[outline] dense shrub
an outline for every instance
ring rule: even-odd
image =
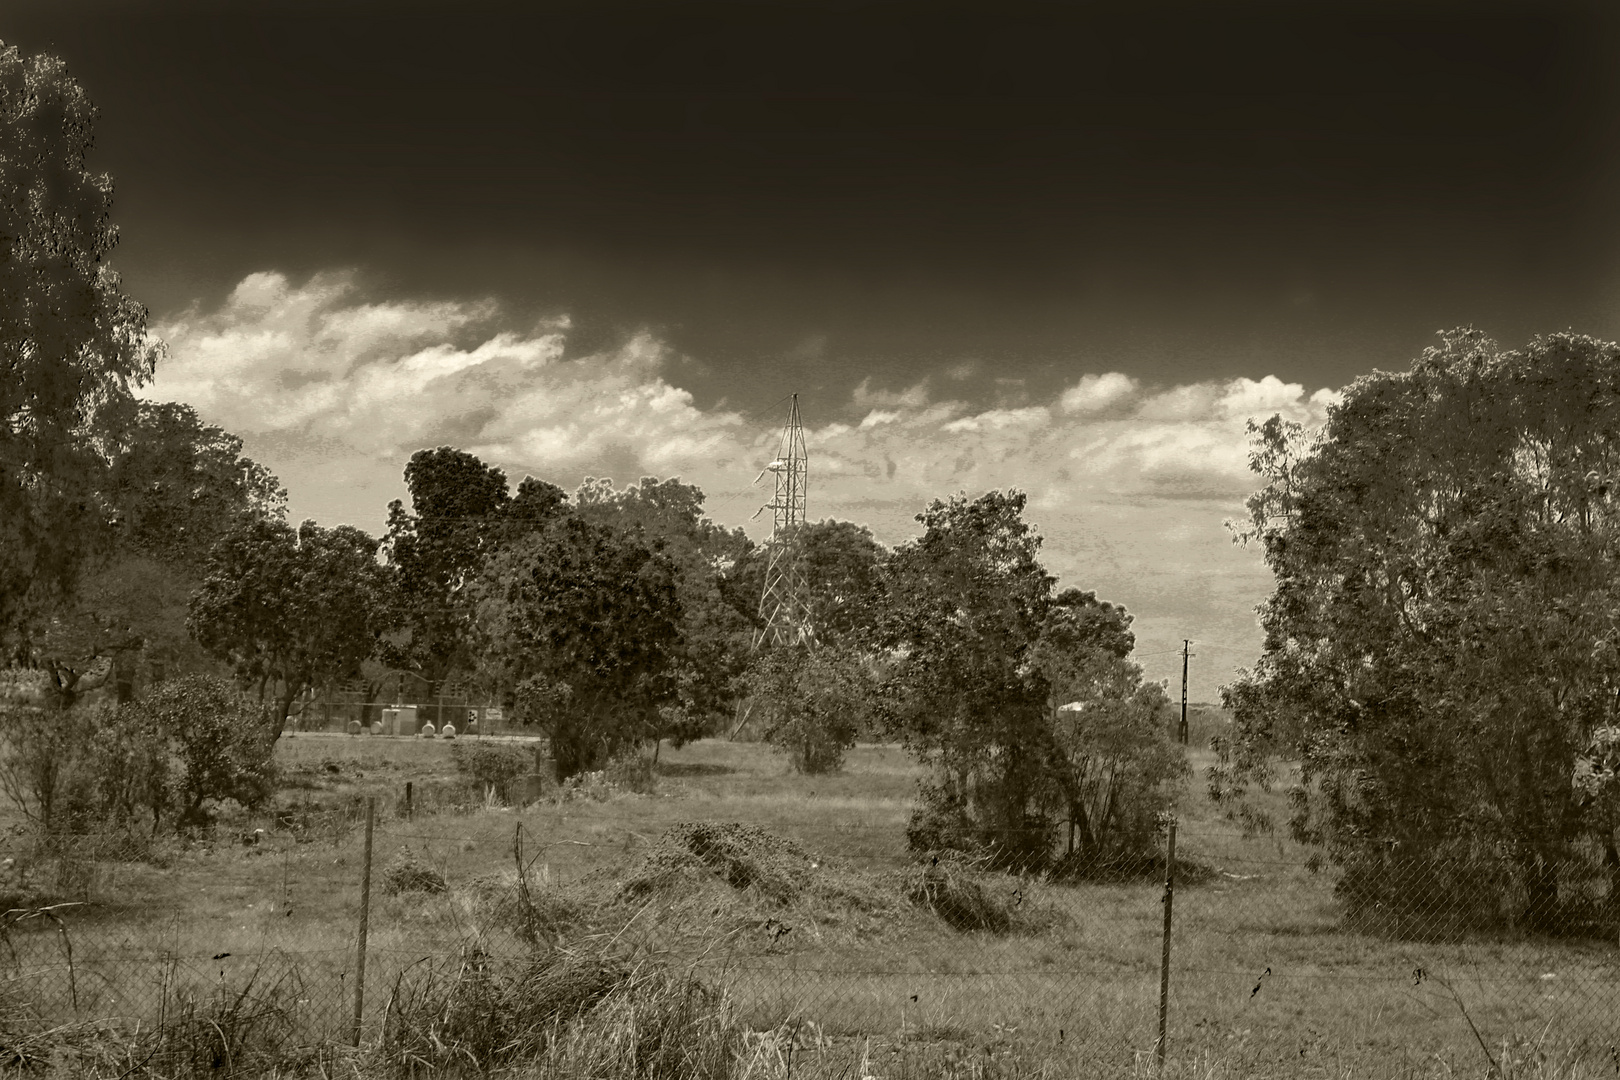
[[[27,821],[49,833],[68,827],[78,811],[75,805],[84,802],[84,780],[89,774],[84,762],[90,735],[88,711],[46,709],[32,704],[0,703],[0,744],[4,744],[0,760],[0,789]]]
[[[1339,859],[1343,871],[1335,890],[1350,924],[1365,932],[1407,940],[1453,940],[1479,934],[1497,935],[1515,927],[1545,934],[1613,937],[1617,911],[1607,899],[1607,874],[1593,868],[1589,859],[1575,858],[1545,869],[1555,884],[1539,904],[1530,905],[1531,888],[1518,861],[1456,843],[1428,850],[1403,850],[1401,845],[1368,845]]]
[[[850,649],[800,646],[768,649],[755,657],[744,680],[760,718],[764,737],[787,755],[795,770],[811,775],[835,773],[841,769],[845,751],[854,745],[857,734],[868,724],[875,698],[875,681],[862,658]]]
[[[480,792],[493,790],[495,797],[504,804],[511,804],[513,783],[516,779],[533,771],[534,757],[529,748],[476,741],[455,743],[451,750],[452,759],[460,776]]]
[[[166,738],[177,766],[172,786],[182,813],[195,821],[205,802],[231,799],[251,809],[265,803],[274,792],[274,738],[260,705],[239,693],[228,680],[206,675],[189,675],[157,685],[140,699],[120,708],[131,730],[157,732]]]
[[[188,676],[152,687],[141,699],[121,705],[98,704],[51,710],[27,705],[0,705],[0,789],[33,825],[49,836],[149,827],[154,831],[177,811],[188,820],[202,820],[205,803],[232,799],[250,808],[263,804],[274,791],[273,746],[259,706],[240,695],[228,681],[204,676]]]
[[[994,792],[984,793],[989,784],[981,781],[974,793],[983,797],[978,806],[972,806],[959,788],[941,783],[920,783],[917,803],[906,829],[908,849],[915,854],[926,855],[942,852],[954,852],[996,868],[1022,874],[1045,870],[1051,861],[1055,823],[1045,814],[1029,810],[1022,799],[996,798]]]
[[[929,909],[953,928],[964,931],[981,930],[996,934],[1006,934],[1012,925],[1011,911],[1013,898],[994,895],[967,866],[951,858],[935,859],[910,877],[907,883],[907,896],[913,903]]]

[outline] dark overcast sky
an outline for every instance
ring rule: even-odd
[[[358,267],[378,295],[500,297],[517,317],[569,312],[579,352],[648,326],[706,365],[683,380],[702,403],[777,399],[781,386],[904,386],[942,365],[981,360],[985,395],[994,376],[1025,378],[1029,393],[1049,393],[1082,371],[1120,369],[1152,381],[1271,374],[1321,387],[1409,359],[1437,328],[1473,321],[1508,341],[1566,326],[1619,337],[1616,21],[1596,5],[1276,4],[628,3],[79,2],[12,0],[0,16],[0,40],[61,55],[103,111],[95,164],[115,174],[124,242],[116,257],[132,292],[160,314],[221,295],[248,271]]]

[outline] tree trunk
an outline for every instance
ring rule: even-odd
[[[301,691],[295,682],[287,682],[285,686],[285,691],[275,700],[275,714],[272,718],[271,728],[275,739],[279,739],[285,728],[286,722],[293,702]]]
[[[1526,894],[1522,917],[1523,924],[1529,929],[1544,932],[1557,932],[1561,921],[1558,898],[1558,876],[1556,863],[1550,859],[1539,855],[1532,857],[1525,867],[1525,882]]]

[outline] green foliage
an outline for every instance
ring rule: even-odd
[[[1503,351],[1476,331],[1449,332],[1404,374],[1377,373],[1355,382],[1315,438],[1277,418],[1255,427],[1252,464],[1265,480],[1238,538],[1262,544],[1276,587],[1260,613],[1267,637],[1259,664],[1222,692],[1235,720],[1211,784],[1216,798],[1236,803],[1249,785],[1269,783],[1272,754],[1299,754],[1304,784],[1292,794],[1294,836],[1322,844],[1341,864],[1363,859],[1368,844],[1393,843],[1407,866],[1507,857],[1523,924],[1556,929],[1559,867],[1586,850],[1616,869],[1614,803],[1580,777],[1602,773],[1599,730],[1614,725],[1620,684],[1620,576],[1614,568],[1620,522],[1620,347],[1567,333],[1536,340],[1520,351]],[[1609,890],[1620,895],[1620,871]]]
[[[446,446],[414,452],[405,469],[405,481],[412,495],[409,513],[398,499],[391,503],[383,548],[396,576],[403,618],[402,637],[387,642],[383,658],[390,666],[417,674],[428,682],[430,695],[458,669],[470,668],[473,603],[467,585],[476,577],[504,534],[512,530],[506,516],[513,509],[525,524],[538,528],[559,505],[545,498],[552,486],[527,479],[514,507],[504,472],[463,451]]]
[[[244,683],[257,684],[261,697],[272,685],[278,691],[268,725],[278,736],[293,700],[308,686],[327,684],[356,675],[394,619],[389,571],[376,562],[378,541],[350,525],[326,529],[306,520],[296,532],[280,521],[259,519],[242,523],[216,543],[209,560],[209,573],[191,600],[188,625],[196,640],[212,655],[229,664]]]
[[[1046,682],[1051,750],[1047,771],[1072,830],[1074,845],[1068,864],[1072,874],[1107,874],[1144,860],[1156,851],[1163,813],[1174,802],[1176,789],[1191,774],[1184,751],[1170,738],[1174,713],[1161,685],[1142,682],[1140,669],[1124,657],[1130,646],[1127,615],[1111,605],[1099,604],[1087,594],[1067,595],[1069,601],[1056,607],[1033,656]]]
[[[168,739],[178,766],[173,786],[184,813],[195,817],[205,802],[232,799],[251,809],[263,803],[274,793],[273,735],[265,730],[259,705],[240,694],[228,680],[204,675],[188,675],[166,682],[148,691],[140,700],[120,708],[145,729],[164,733]]]
[[[161,347],[146,337],[146,311],[121,291],[119,280],[106,261],[119,236],[111,218],[112,179],[86,170],[86,158],[93,141],[95,108],[58,59],[41,55],[25,60],[16,48],[0,46],[0,368],[6,375],[0,382],[0,474],[0,633],[9,643],[30,618],[71,592],[81,564],[107,541],[106,448],[116,443],[133,410],[132,387],[149,380]]]
[[[49,673],[59,707],[70,707],[82,692],[113,682],[120,702],[129,700],[141,675],[159,682],[169,674],[207,669],[211,662],[186,633],[188,599],[201,581],[210,548],[232,525],[254,517],[281,519],[287,494],[267,470],[241,455],[241,440],[216,427],[203,425],[190,406],[142,402],[113,457],[106,479],[106,499],[110,508],[110,529],[105,549],[84,564],[72,595],[52,608],[33,633],[31,662]]]
[[[30,823],[50,833],[61,827],[67,814],[64,805],[69,799],[70,782],[88,741],[84,713],[64,713],[31,705],[8,703],[0,706],[0,743],[5,751],[0,759],[0,790]]]
[[[124,704],[90,710],[89,741],[86,772],[91,779],[93,795],[90,808],[99,825],[130,827],[143,823],[149,814],[154,834],[170,811],[175,798],[176,764],[174,757],[175,737],[150,710]]]
[[[876,699],[876,681],[864,657],[848,648],[791,646],[763,650],[755,656],[746,677],[746,684],[766,739],[787,755],[796,771],[811,774],[828,774],[840,771],[845,751],[854,744],[857,736],[870,722]]]
[[[15,705],[0,706],[0,790],[42,837],[54,839],[93,830],[126,829],[147,824],[147,814],[154,828],[171,803],[171,763],[167,736],[131,710],[106,705],[65,710]]]
[[[806,586],[810,625],[816,640],[825,644],[851,643],[870,629],[873,613],[872,601],[878,588],[880,569],[888,554],[867,527],[850,522],[829,519],[800,526],[791,537]]]
[[[1164,698],[1141,684],[1139,671],[1124,659],[1134,642],[1125,610],[1073,589],[1053,595],[1053,580],[1037,560],[1040,538],[1022,518],[1024,495],[995,491],[971,501],[964,496],[935,502],[920,516],[924,534],[894,551],[882,575],[884,596],[876,640],[886,651],[885,706],[889,723],[935,771],[921,791],[912,844],[960,847],[1002,866],[1021,870],[1042,868],[1051,860],[1052,830],[1061,812],[1083,826],[1084,841],[1099,853],[1151,844],[1150,822],[1174,800],[1174,783],[1186,769],[1164,730],[1155,730]],[[1080,723],[1059,707],[1079,698],[1092,715]]]
[[[680,646],[676,662],[677,700],[661,714],[656,733],[678,745],[711,732],[735,707],[734,684],[747,662],[753,627],[750,615],[758,602],[757,594],[740,610],[725,581],[753,548],[742,529],[725,529],[703,515],[703,491],[676,479],[643,478],[638,483],[616,490],[609,479],[587,478],[575,494],[576,513],[584,520],[615,528],[664,557],[672,568],[680,607]]]
[[[519,719],[540,725],[548,734],[558,779],[602,767],[622,746],[652,737],[665,721],[659,710],[677,703],[682,609],[672,564],[618,530],[569,516],[496,555],[480,588],[480,619],[486,654],[515,691]]]
[[[287,492],[265,467],[242,455],[242,439],[218,427],[204,424],[188,404],[139,402],[133,424],[113,462],[109,478],[121,548],[172,564],[196,567],[204,561],[214,542],[232,525],[247,516],[284,520]]]
[[[272,744],[264,730],[259,707],[240,696],[227,680],[204,676],[187,676],[156,686],[135,702],[60,710],[16,705],[0,706],[0,791],[46,836],[149,826],[155,832],[176,807],[195,821],[206,803],[232,799],[249,808],[263,803],[273,792]]]
[[[511,786],[516,779],[533,771],[535,758],[528,748],[508,745],[462,740],[451,745],[451,757],[459,775],[479,792],[493,789],[497,798],[505,805],[511,802]]]

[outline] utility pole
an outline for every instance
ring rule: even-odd
[[[1178,740],[1182,745],[1186,745],[1188,741],[1188,723],[1187,719],[1188,697],[1188,660],[1194,654],[1190,653],[1190,640],[1184,639],[1182,682],[1181,687],[1181,704],[1180,719],[1178,729]]]

